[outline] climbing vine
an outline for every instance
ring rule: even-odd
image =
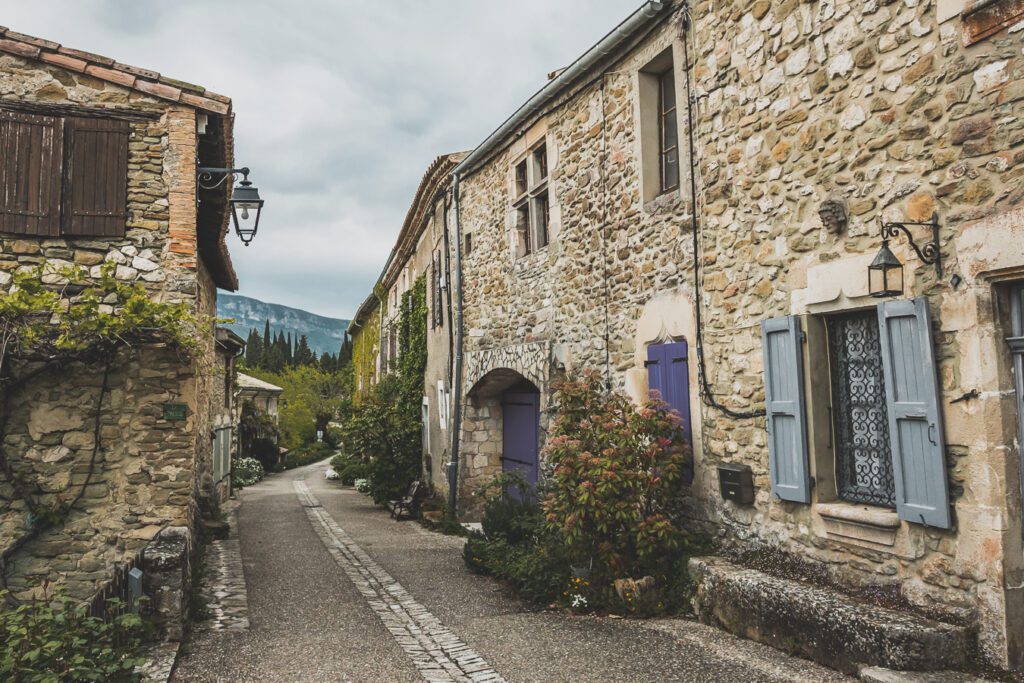
[[[362,399],[362,393],[369,389],[370,379],[375,372],[376,360],[377,355],[374,351],[376,344],[379,343],[381,308],[379,303],[367,320],[360,329],[354,332],[352,336],[352,354],[351,367],[353,378],[353,387],[352,402],[357,405]],[[361,377],[363,381],[363,391],[359,390],[360,385],[359,381]]]
[[[27,510],[26,530],[0,547],[0,583],[6,587],[9,560],[18,550],[47,529],[61,524],[92,481],[93,473],[101,449],[100,428],[104,401],[111,389],[109,381],[112,365],[120,350],[159,343],[188,357],[199,352],[199,322],[186,302],[159,302],[139,283],[127,283],[116,280],[114,263],[103,264],[94,279],[80,267],[57,267],[47,264],[15,273],[9,290],[0,294],[0,473]],[[31,381],[66,368],[75,362],[101,369],[102,379],[93,412],[93,444],[85,480],[74,492],[44,496],[30,469],[5,444],[12,407]]]
[[[427,314],[425,277],[420,277],[409,291],[402,296],[398,332],[399,357],[391,373],[374,386],[366,398],[352,408],[345,423],[343,440],[350,454],[370,463],[370,493],[378,503],[400,497],[419,474],[422,454],[422,402],[427,354]]]

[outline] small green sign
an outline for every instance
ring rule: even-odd
[[[186,419],[188,414],[188,408],[186,404],[182,403],[173,403],[169,402],[163,404],[163,419],[170,421],[181,421]]]

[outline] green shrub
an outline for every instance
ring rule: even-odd
[[[344,453],[339,453],[331,458],[330,463],[331,468],[340,473],[346,466],[352,462],[352,459]]]
[[[324,437],[324,442],[333,448],[339,448],[342,443],[342,430],[336,427],[329,427],[325,430]]]
[[[264,477],[265,473],[264,469],[260,462],[253,458],[239,458],[233,461],[231,475],[233,489],[241,489],[259,482]]]
[[[59,590],[52,598],[28,601],[16,607],[0,611],[0,680],[22,683],[57,683],[87,681],[121,682],[136,681],[142,679],[133,669],[145,661],[140,655],[140,640],[143,630],[143,623],[138,615],[131,613],[114,618],[109,622],[88,615],[85,607]],[[7,591],[0,591],[0,605],[5,601]]]
[[[353,485],[357,479],[370,479],[371,471],[370,465],[364,463],[354,462],[347,465],[344,469],[339,472],[340,480],[343,485]]]
[[[283,469],[291,469],[317,462],[326,458],[335,450],[325,443],[312,443],[289,451],[284,458]]]
[[[626,395],[606,391],[597,373],[587,373],[581,380],[561,382],[556,388],[557,412],[543,456],[550,470],[543,504],[547,530],[560,540],[578,577],[587,581],[587,603],[591,606],[620,606],[632,611],[647,611],[647,602],[652,602],[653,611],[663,610],[667,598],[648,600],[652,594],[664,594],[674,579],[673,574],[694,539],[683,528],[680,513],[683,493],[682,475],[690,460],[690,445],[683,440],[679,416],[660,401],[649,401],[638,409]],[[624,598],[623,586],[644,578],[645,601]]]
[[[280,462],[280,450],[277,444],[270,438],[261,437],[254,440],[252,444],[251,453],[251,457],[258,460],[265,472],[272,472],[278,469]]]
[[[546,475],[541,484],[539,506],[528,496],[509,494],[526,484],[512,475],[498,475],[483,493],[485,497],[482,533],[471,537],[464,548],[464,560],[471,571],[489,574],[510,582],[522,597],[539,602],[556,602],[577,609],[603,609],[640,614],[659,614],[685,609],[690,593],[686,563],[691,554],[708,546],[705,540],[686,531],[680,512],[683,493],[682,474],[689,461],[689,445],[682,440],[678,416],[656,401],[637,408],[624,394],[606,393],[598,375],[586,374],[582,380],[562,383],[556,387],[556,414],[544,452]]]

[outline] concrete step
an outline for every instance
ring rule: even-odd
[[[962,672],[946,671],[923,672],[903,671],[897,671],[880,667],[865,667],[860,670],[859,675],[860,680],[866,683],[994,683],[988,679],[980,678],[972,674]]]
[[[728,631],[855,675],[863,666],[872,666],[905,671],[942,671],[964,668],[972,648],[971,635],[967,628],[928,619],[915,614],[878,607],[857,600],[838,591],[807,584],[737,565],[720,558],[692,558],[689,564],[689,572],[697,588],[693,606],[701,622],[718,626]]]

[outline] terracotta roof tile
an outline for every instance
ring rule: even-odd
[[[122,63],[96,54],[63,46],[55,42],[15,32],[0,25],[0,53],[7,53],[38,60],[73,71],[86,73],[98,79],[135,89],[163,99],[223,115],[230,114],[232,101],[228,97],[211,92],[200,86],[168,77],[155,71]]]
[[[152,80],[160,80],[160,75],[158,72],[143,68],[117,62],[113,66],[117,70],[124,71],[140,77]]]
[[[7,52],[31,58],[38,58],[41,51],[39,47],[34,46],[30,44],[8,39],[0,39],[0,51]]]
[[[99,79],[108,81],[131,88],[135,86],[136,82],[136,78],[134,75],[121,71],[106,68],[101,66],[90,65],[86,68],[85,73]]]
[[[179,101],[182,93],[180,88],[170,86],[162,83],[139,79],[135,81],[134,87],[139,90],[155,96],[174,101]]]
[[[105,66],[114,66],[115,60],[92,53],[71,48],[60,46],[57,50],[61,53],[66,54],[83,59],[90,62]]]
[[[55,50],[61,46],[58,43],[16,32],[8,30],[6,30],[6,37],[12,40],[16,40],[27,43],[42,48],[50,50]]]
[[[199,94],[203,94],[206,88],[184,81],[165,76],[159,76],[158,80],[162,83],[173,86],[185,91],[191,91]]]
[[[67,55],[49,52],[44,52],[39,55],[41,60],[67,69],[79,72],[84,72],[88,65],[86,61]]]
[[[220,101],[214,100],[207,97],[202,97],[183,92],[180,99],[181,103],[201,109],[208,110],[221,114],[227,114],[230,110],[230,106]]]

